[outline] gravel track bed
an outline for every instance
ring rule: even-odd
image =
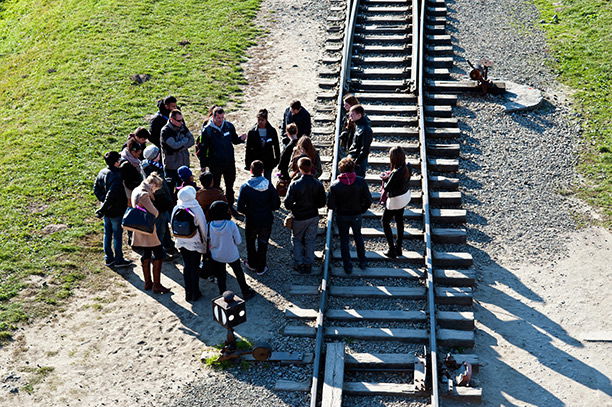
[[[559,259],[566,242],[562,234],[576,228],[572,213],[584,213],[584,207],[575,200],[560,193],[578,181],[574,169],[576,159],[575,147],[580,137],[580,129],[561,89],[556,84],[554,75],[547,66],[549,59],[545,38],[538,25],[539,17],[534,5],[523,4],[519,7],[512,0],[502,0],[495,3],[495,9],[475,8],[470,0],[456,0],[449,10],[451,17],[457,16],[449,27],[456,45],[456,67],[453,71],[456,78],[470,70],[464,58],[475,61],[484,56],[496,62],[489,75],[544,89],[545,100],[542,106],[533,111],[505,114],[500,104],[502,98],[495,96],[482,97],[474,95],[461,96],[453,114],[460,119],[462,152],[460,175],[461,188],[464,193],[464,206],[468,211],[468,240],[474,246],[469,249],[479,266],[484,266],[503,256],[532,261],[541,264]],[[483,38],[495,38],[495,41],[482,41]]]
[[[401,397],[379,396],[372,396],[367,398],[367,402],[363,396],[343,396],[343,407],[363,407],[364,405],[373,406],[400,407],[421,407],[429,405],[428,399],[421,399],[424,401],[409,401]]]
[[[361,341],[350,339],[345,340],[345,353],[393,353],[418,354],[423,352],[423,344],[411,343],[395,341]]]
[[[426,302],[419,300],[388,299],[368,298],[350,298],[330,297],[328,309],[359,309],[388,310],[422,310],[426,309]]]

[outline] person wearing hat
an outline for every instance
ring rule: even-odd
[[[187,186],[191,186],[198,190],[199,188],[195,182],[193,174],[189,167],[185,166],[180,166],[177,171],[178,177],[181,183],[176,189],[178,194],[179,190]]]
[[[168,182],[164,179],[161,189],[155,190],[153,204],[159,212],[156,222],[156,229],[159,239],[162,243],[166,259],[172,259],[178,255],[178,251],[172,238],[169,227],[170,217],[170,212],[177,202]],[[146,148],[143,153],[144,159],[141,163],[146,176],[156,173],[160,175],[163,174],[163,166],[161,162],[161,157],[160,150],[156,145],[151,145]]]
[[[254,160],[259,160],[263,162],[264,168],[263,176],[271,182],[272,170],[276,167],[280,160],[280,149],[278,135],[276,129],[268,122],[268,111],[265,109],[260,109],[257,115],[257,123],[247,134],[245,157],[245,170],[250,170],[251,164]]]
[[[240,262],[240,257],[238,246],[241,242],[241,238],[239,230],[236,224],[230,219],[228,203],[223,201],[216,201],[210,206],[209,213],[210,217],[209,222],[208,233],[210,245],[211,266],[216,277],[220,295],[227,290],[226,277],[227,279],[226,266],[228,263],[232,269],[240,287],[245,302],[256,295],[255,291],[250,288],[247,283]]]

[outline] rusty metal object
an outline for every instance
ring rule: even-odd
[[[470,79],[478,82],[483,96],[489,93],[496,94],[502,93],[504,91],[496,87],[492,80],[488,79],[489,68],[493,66],[493,63],[490,59],[483,58],[477,63],[473,65],[471,61],[467,60],[467,62],[472,69],[469,74]]]

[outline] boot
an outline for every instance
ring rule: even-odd
[[[403,243],[402,239],[397,239],[395,247],[395,252],[397,257],[398,257],[402,256],[402,249]]]
[[[142,259],[141,263],[142,263],[143,276],[144,280],[144,289],[148,291],[152,289],[153,285],[151,278],[151,259]]]
[[[153,292],[160,294],[167,293],[171,292],[171,290],[161,285],[160,281],[161,275],[161,271],[163,260],[161,259],[157,259],[153,261]]]

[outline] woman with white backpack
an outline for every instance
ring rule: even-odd
[[[176,239],[176,246],[179,250],[182,256],[184,264],[184,269],[183,271],[186,295],[186,300],[190,302],[197,301],[202,295],[199,286],[199,269],[202,257],[206,253],[207,247],[207,223],[204,212],[196,198],[196,189],[190,185],[179,189],[177,196],[177,204],[172,211],[171,222],[172,233]]]

